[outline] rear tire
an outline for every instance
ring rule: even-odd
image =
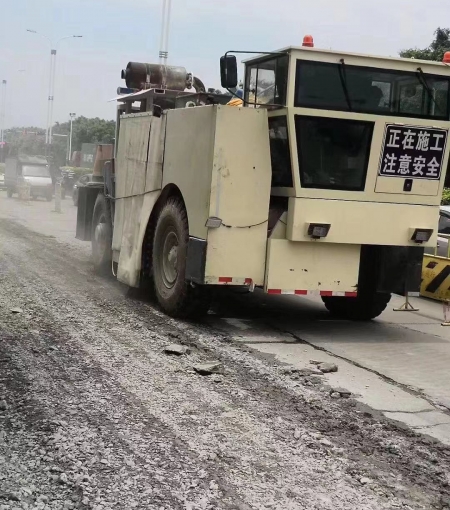
[[[155,230],[152,253],[154,290],[158,301],[164,312],[171,316],[179,318],[197,318],[207,313],[210,307],[211,297],[210,289],[205,286],[193,286],[185,280],[187,251],[189,239],[188,223],[186,210],[181,200],[176,197],[170,197],[160,211]]]
[[[344,297],[322,297],[323,302],[330,313],[336,317],[356,321],[369,321],[379,316],[386,308],[391,298],[391,294],[372,292],[374,293],[358,295],[356,298]]]
[[[7,196],[8,198],[12,198],[13,194],[13,190],[8,188],[7,191]]]
[[[46,199],[49,203],[52,199],[52,194],[50,193],[46,195]]]
[[[98,274],[108,274],[112,272],[112,225],[110,204],[103,194],[99,193],[95,202],[93,214],[91,239],[92,253],[92,258],[95,270]]]

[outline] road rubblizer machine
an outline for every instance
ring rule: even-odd
[[[182,68],[130,62],[122,74],[127,86],[118,97],[116,142],[113,160],[106,161],[96,181],[80,190],[76,237],[92,242],[93,263],[98,271],[112,271],[120,281],[132,287],[152,285],[163,311],[175,317],[188,317],[207,312],[213,289],[222,285],[264,289],[267,294],[318,295],[333,315],[356,320],[370,320],[384,311],[392,293],[405,294],[419,292],[423,248],[435,246],[440,200],[449,158],[448,133],[450,113],[450,54],[443,63],[352,54],[314,48],[311,36],[305,38],[303,46],[258,54],[246,61],[242,106],[229,106],[230,95],[207,94],[202,82]],[[229,53],[220,59],[222,86],[235,94],[237,83],[237,57]],[[193,86],[196,93],[185,92]]]

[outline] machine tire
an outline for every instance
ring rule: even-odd
[[[324,296],[322,299],[327,309],[332,315],[343,319],[347,319],[355,321],[369,321],[379,316],[386,308],[391,298],[391,294],[387,293],[380,293],[374,292],[374,293],[358,295],[356,298],[346,297]]]
[[[92,249],[92,258],[95,270],[98,274],[107,274],[111,273],[112,261],[112,226],[110,204],[103,194],[99,192],[94,207],[92,225],[91,243]]]
[[[211,301],[210,289],[205,286],[193,286],[185,280],[186,262],[189,237],[187,214],[182,201],[176,197],[170,197],[162,207],[157,220],[153,242],[152,258],[153,266],[153,278],[155,294],[160,305],[164,312],[171,316],[179,318],[197,318],[207,313],[209,309]]]
[[[7,196],[8,198],[12,198],[13,194],[13,190],[9,188],[7,190]]]

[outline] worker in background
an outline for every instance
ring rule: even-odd
[[[243,91],[242,89],[238,89],[235,91],[235,95],[227,104],[227,105],[234,106],[243,106]]]

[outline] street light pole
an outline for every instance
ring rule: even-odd
[[[58,40],[54,46],[51,39],[45,35],[41,34],[34,30],[27,29],[27,33],[28,32],[38,35],[45,38],[50,41],[51,47],[50,74],[49,88],[48,103],[47,118],[46,139],[46,144],[50,146],[52,142],[53,120],[54,90],[55,90],[56,64],[57,49],[59,44],[62,40],[73,38],[82,38],[82,35],[73,35],[64,37]]]
[[[162,23],[161,30],[160,47],[159,56],[160,60],[160,64],[167,65],[168,57],[169,36],[170,28],[171,6],[171,0],[162,0]]]
[[[76,113],[70,113],[70,130],[69,149],[68,157],[67,159],[69,163],[71,161],[72,153],[72,146],[73,126],[73,121],[75,118],[76,117]]]

